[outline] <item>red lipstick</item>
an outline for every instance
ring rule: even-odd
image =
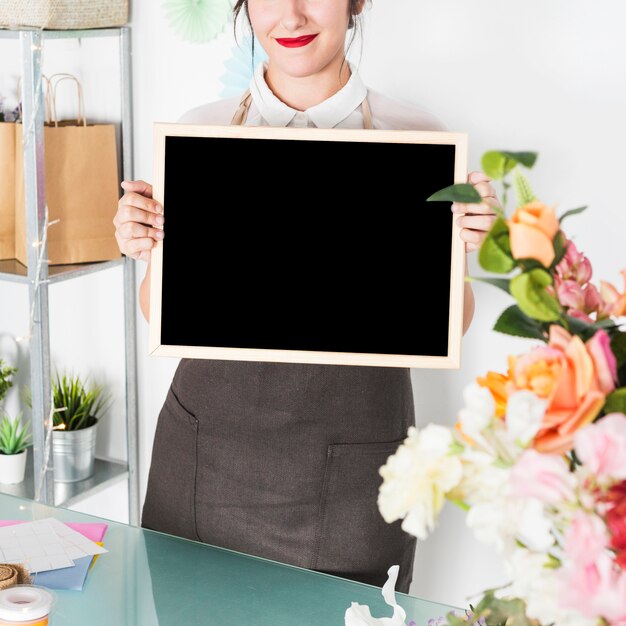
[[[301,47],[307,45],[317,37],[317,34],[313,34],[294,38],[276,38],[276,41],[281,45],[285,47],[292,48]]]

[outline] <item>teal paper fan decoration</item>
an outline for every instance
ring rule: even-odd
[[[221,33],[232,16],[232,0],[166,0],[163,4],[166,16],[172,28],[185,40],[196,43],[211,41]]]
[[[268,58],[266,53],[255,37],[254,40],[254,60],[252,57],[252,43],[253,39],[251,35],[247,34],[242,38],[240,46],[236,42],[232,49],[231,55],[224,63],[224,72],[220,79],[223,85],[220,95],[223,98],[229,98],[243,94],[248,87],[254,71],[254,67]]]

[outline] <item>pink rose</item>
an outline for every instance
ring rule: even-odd
[[[575,480],[569,469],[567,464],[561,456],[541,453],[533,449],[527,449],[521,455],[512,470],[510,478],[510,484],[513,495],[519,497],[531,497],[536,498],[545,503],[556,503],[566,500],[573,499]]]
[[[582,569],[588,565],[595,563],[609,545],[610,539],[605,524],[598,516],[581,511],[577,511],[565,535],[564,546],[566,558],[576,566]]]
[[[611,341],[605,330],[598,330],[591,339],[586,342],[587,351],[591,356],[594,366],[598,383],[601,390],[605,395],[610,394],[615,388],[617,380],[617,362],[611,348]]]
[[[626,415],[619,413],[611,413],[594,423],[586,426],[575,433],[575,447],[577,456],[599,479],[608,478],[615,480],[626,480]]]

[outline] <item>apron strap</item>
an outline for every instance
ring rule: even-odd
[[[233,117],[231,121],[231,125],[244,125],[247,119],[249,109],[252,99],[251,91],[247,89],[242,96],[239,106]]]
[[[367,96],[366,96],[361,105],[362,107],[363,121],[364,129],[374,129],[372,112],[369,103]]]
[[[248,114],[252,98],[251,92],[248,88],[242,95],[239,106],[232,118],[230,125],[244,125],[247,119]],[[374,129],[372,112],[367,97],[366,97],[361,104],[363,117],[363,124],[365,129]]]

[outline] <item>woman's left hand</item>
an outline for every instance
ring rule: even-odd
[[[479,248],[496,219],[495,207],[501,207],[495,188],[491,184],[491,179],[481,172],[474,171],[468,175],[468,183],[472,184],[484,200],[479,204],[452,203],[452,211],[459,216],[456,221],[461,228],[460,234],[461,238],[466,244],[466,252],[472,252]]]

